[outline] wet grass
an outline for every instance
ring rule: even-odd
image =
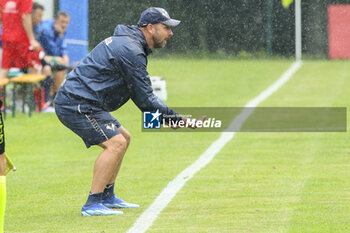
[[[189,181],[154,223],[148,232],[346,232],[349,227],[349,190],[350,184],[348,172],[350,163],[347,144],[348,133],[239,133],[216,157],[212,162]],[[169,181],[198,158],[219,135],[218,133],[153,133],[141,132],[141,113],[131,101],[113,114],[132,134],[132,141],[116,183],[117,193],[122,199],[142,205],[139,209],[125,210],[124,216],[98,217],[81,217],[80,210],[86,200],[91,183],[93,163],[99,152],[99,148],[85,149],[83,142],[59,122],[54,114],[36,114],[31,118],[20,113],[15,119],[8,117],[5,122],[7,150],[18,168],[18,172],[9,174],[7,179],[8,197],[5,221],[5,232],[125,232],[156,197]],[[164,76],[167,81],[169,105],[179,107],[242,107],[279,77],[290,65],[291,61],[251,61],[158,59],[150,61],[149,70],[151,75]],[[349,98],[346,88],[349,84],[346,62],[319,62],[306,62],[288,83],[266,101],[262,106],[348,106]]]

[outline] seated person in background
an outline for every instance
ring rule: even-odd
[[[42,19],[44,11],[44,7],[40,4],[36,2],[33,2],[32,13],[31,15],[32,21],[33,30],[35,38],[36,40],[40,39],[38,37],[39,33],[38,32],[40,23],[42,22]],[[50,66],[46,65],[42,63],[43,67],[42,69],[42,73],[46,75],[50,75],[52,74]],[[39,56],[40,59],[43,59],[44,55],[44,53],[40,54],[41,51],[43,51],[41,47],[38,54],[35,54],[35,56]]]
[[[60,64],[67,66],[69,65],[69,59],[67,54],[66,45],[64,41],[65,37],[66,30],[69,24],[70,16],[65,11],[59,11],[54,19],[47,20],[42,22],[38,27],[37,32],[37,37],[39,42],[44,50],[46,55],[45,60]],[[61,84],[64,80],[66,74],[65,69],[61,71],[56,71],[53,76],[51,91],[51,95],[54,96],[57,92]]]
[[[36,102],[36,106],[37,112],[39,109],[39,102],[41,102],[41,111],[44,112],[53,112],[54,109],[50,106],[46,104],[50,92],[45,90],[50,90],[51,80],[52,71],[50,66],[46,64],[45,59],[45,55],[42,49],[41,48],[42,53],[39,53],[39,57],[41,61],[42,66],[43,64],[42,73],[49,77],[47,77],[42,83],[43,87],[41,94],[41,101],[39,101],[40,96],[39,92],[39,88],[38,90],[34,90],[34,97]],[[43,14],[44,12],[44,6],[36,2],[33,2],[32,15],[33,30],[35,35],[36,40],[39,40],[39,26],[42,21]]]
[[[43,71],[42,73],[46,75],[51,75],[53,71],[54,72],[65,70],[69,70],[72,68],[68,66],[63,64],[64,63],[68,63],[68,61],[66,62],[58,63],[52,62],[53,58],[52,56],[49,56],[44,53],[46,52],[43,52],[40,57],[43,67]],[[44,6],[36,2],[33,3],[32,15],[33,29],[35,36],[35,37],[38,41],[40,38],[40,24],[41,24],[44,11]],[[56,59],[58,60],[62,59],[60,57]],[[64,59],[68,59],[68,57]]]

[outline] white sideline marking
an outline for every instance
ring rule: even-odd
[[[215,156],[234,136],[236,132],[223,132],[219,138],[211,144],[209,148],[199,157],[200,158],[184,170],[166,186],[154,201],[140,216],[133,225],[126,233],[143,233],[147,231],[159,214],[168,204],[189,179],[191,179],[198,171],[209,163]],[[255,98],[248,102],[245,107],[249,107],[244,109],[233,121],[231,124],[242,126],[243,124],[254,111],[254,108],[277,90],[292,77],[292,76],[300,67],[302,63],[301,61],[295,61],[280,78]]]

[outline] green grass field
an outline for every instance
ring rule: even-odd
[[[237,133],[233,139],[219,152],[210,164],[198,172],[183,188],[163,211],[150,228],[149,232],[338,232],[350,232],[350,153],[348,133]],[[79,211],[85,202],[91,185],[93,163],[101,149],[97,148],[86,149],[81,139],[62,125],[54,114],[36,114],[31,118],[20,113],[14,120],[9,115],[5,122],[6,150],[18,168],[17,172],[9,174],[7,180],[8,197],[4,232],[126,232],[140,215],[153,201],[169,181],[198,158],[220,134],[216,133],[153,133],[141,132],[141,114],[134,103],[130,102],[113,114],[131,132],[132,140],[116,183],[118,196],[128,201],[140,204],[142,208],[125,210],[123,216],[95,217],[82,217]],[[149,60],[149,74],[166,77],[169,97],[167,104],[176,107],[242,107],[276,80],[290,65],[293,61],[242,61],[212,60]],[[280,107],[349,107],[350,99],[347,88],[350,84],[350,73],[348,61],[306,61],[293,78],[259,106]]]

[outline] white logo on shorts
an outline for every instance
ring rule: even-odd
[[[116,126],[114,125],[116,124],[110,123],[109,124],[105,124],[106,129],[110,130],[115,131]]]

